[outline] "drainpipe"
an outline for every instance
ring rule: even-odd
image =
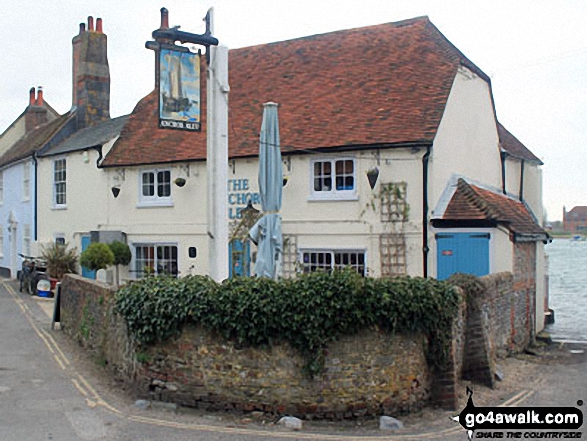
[[[523,201],[523,192],[524,174],[524,169],[525,161],[523,160],[522,159],[521,166],[520,184],[519,199],[521,201]]]
[[[34,241],[37,241],[38,237],[38,216],[37,212],[38,200],[38,167],[37,152],[34,152],[32,156],[33,161],[34,165],[34,186],[33,209],[33,217],[34,227],[33,229]]]
[[[506,185],[506,160],[507,154],[504,150],[500,152],[501,161],[501,165],[502,183],[502,192],[504,195],[507,194]]]
[[[428,171],[429,159],[431,152],[431,146],[427,146],[427,152],[422,156],[423,172],[423,219],[422,217],[423,234],[422,238],[423,242],[422,248],[423,254],[423,277],[428,278],[428,255],[429,251],[428,242]]]

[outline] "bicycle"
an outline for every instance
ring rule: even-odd
[[[46,262],[38,258],[24,255],[19,253],[19,256],[23,258],[22,267],[17,276],[19,281],[19,291],[21,292],[25,291],[30,295],[38,294],[38,283],[42,280],[49,280],[49,277],[46,272],[47,268]]]

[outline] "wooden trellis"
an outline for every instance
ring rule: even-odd
[[[406,240],[404,229],[404,225],[409,216],[409,206],[406,201],[407,187],[407,183],[401,182],[399,183],[381,183],[379,196],[380,202],[380,218],[382,223],[389,225],[391,230],[380,235],[379,245],[381,268],[381,275],[385,277],[407,274],[407,268],[406,257],[407,253]]]

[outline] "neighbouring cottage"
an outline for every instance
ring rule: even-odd
[[[61,134],[69,122],[69,114],[60,115],[45,101],[42,87],[29,89],[29,104],[25,110],[0,137],[0,270],[4,276],[15,277],[21,265],[22,259],[21,255],[31,255],[34,251],[34,245],[37,239],[38,219],[36,208],[37,195],[36,194],[38,173],[37,166],[37,153]]]
[[[563,230],[567,232],[574,233],[583,233],[587,232],[587,206],[576,206],[567,212],[565,207],[563,207]]]
[[[75,152],[83,158],[81,163],[87,164],[94,150],[97,158],[101,153],[100,148],[119,133],[116,128],[124,118],[102,127],[100,123],[109,121],[109,95],[110,81],[106,45],[107,39],[102,29],[102,20],[98,17],[95,29],[93,17],[88,17],[87,30],[85,23],[80,24],[79,34],[73,38],[73,96],[72,109],[61,116],[44,101],[42,89],[31,89],[29,106],[5,132],[0,138],[0,159],[2,204],[0,204],[0,225],[6,226],[0,236],[0,266],[6,274],[15,277],[21,265],[23,255],[41,255],[41,245],[53,242],[64,243],[71,240],[69,232],[81,228],[67,211],[68,197],[77,191],[82,193],[86,217],[92,220],[90,229],[96,229],[97,213],[92,205],[95,198],[92,191],[98,187],[91,182],[98,174],[76,169],[83,175],[81,181],[73,185],[68,159],[72,159],[70,153]],[[70,244],[77,245],[81,238],[76,238]],[[71,137],[79,131],[81,135]]]

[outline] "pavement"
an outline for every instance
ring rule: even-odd
[[[262,414],[206,413],[189,409],[174,410],[160,405],[141,410],[135,404],[136,398],[111,376],[101,360],[95,359],[60,331],[58,323],[52,330],[54,299],[39,298],[19,293],[17,284],[12,280],[0,280],[0,441],[55,440],[234,440],[253,441],[277,439],[321,440],[423,440],[428,439],[467,440],[467,432],[450,418],[459,413],[428,408],[417,414],[396,417],[404,423],[405,428],[392,431],[380,431],[378,419],[342,422],[304,421],[302,430],[294,431],[276,424],[277,418]],[[576,407],[584,412],[587,395],[587,343],[556,343],[533,348],[531,352],[499,361],[504,377],[493,390],[466,382],[461,383],[460,410],[466,406],[466,386],[473,388],[475,405],[511,408],[523,406]],[[511,438],[518,432],[525,438],[553,437],[557,432],[529,430],[512,432]],[[479,431],[473,434],[474,438],[510,436],[507,432]],[[580,430],[568,433],[576,437],[586,437],[587,431],[584,423]]]

